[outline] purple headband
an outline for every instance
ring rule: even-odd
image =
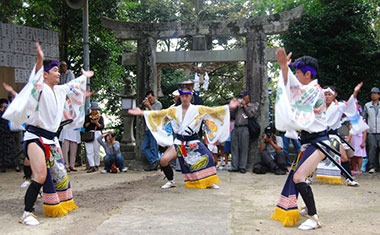
[[[183,89],[178,89],[180,95],[192,95],[193,94],[192,91],[191,91],[187,89],[181,90]]]
[[[294,68],[301,70],[303,73],[307,73],[305,72],[310,71],[314,78],[315,76],[316,78],[317,73],[316,69],[313,67],[309,65],[301,65],[301,61],[297,61],[294,65],[294,63],[292,64]]]
[[[58,67],[59,66],[59,62],[57,61],[52,61],[49,65],[45,66],[44,65],[44,70],[45,72],[49,72],[51,68],[52,69],[54,67]]]

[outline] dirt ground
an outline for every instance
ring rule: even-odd
[[[80,208],[61,218],[48,218],[43,216],[42,209],[42,200],[38,199],[36,205],[36,214],[41,222],[40,226],[32,227],[25,226],[16,222],[22,213],[25,190],[18,186],[23,182],[21,173],[12,172],[0,173],[0,218],[1,234],[159,234],[305,234],[296,227],[284,228],[279,222],[271,220],[270,216],[279,197],[280,192],[286,176],[278,176],[271,174],[259,175],[251,173],[243,174],[224,171],[217,171],[221,181],[219,190],[208,189],[204,190],[188,189],[184,187],[180,173],[176,172],[177,187],[162,191],[159,186],[165,183],[162,172],[129,171],[125,173],[103,175],[98,172],[89,174],[82,168],[78,171],[69,173],[75,201]],[[380,208],[380,173],[370,174],[366,173],[355,177],[362,184],[357,188],[339,185],[329,185],[318,183],[312,185],[318,211],[323,224],[322,229],[306,232],[310,234],[379,234],[380,228],[379,216]],[[298,199],[299,205],[303,205],[302,199]],[[300,223],[306,219],[301,218]]]

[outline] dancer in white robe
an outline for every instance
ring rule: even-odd
[[[24,154],[30,161],[31,167],[33,174],[33,178],[25,194],[25,206],[23,215],[19,222],[28,225],[37,225],[39,222],[33,213],[34,209],[34,205],[40,190],[43,186],[44,215],[52,217],[57,217],[66,215],[70,211],[76,209],[77,207],[73,199],[69,180],[62,159],[60,147],[56,134],[60,124],[64,119],[64,108],[67,96],[71,99],[72,105],[72,112],[75,113],[75,118],[71,126],[78,128],[83,125],[84,115],[84,100],[86,92],[86,79],[93,76],[93,71],[82,71],[83,75],[76,79],[64,85],[58,85],[60,75],[58,69],[58,61],[44,61],[44,55],[39,43],[36,43],[37,55],[37,62],[31,73],[30,77],[27,84],[15,98],[4,115],[5,118],[20,126],[26,122],[26,131],[24,137]]]
[[[205,124],[205,134],[211,144],[225,141],[229,135],[230,118],[229,109],[237,107],[239,101],[235,99],[231,100],[229,105],[214,107],[210,107],[199,105],[192,105],[190,102],[192,98],[192,91],[186,88],[179,90],[181,102],[181,105],[157,111],[143,111],[139,109],[132,109],[127,112],[133,115],[144,115],[146,123],[159,145],[164,146],[170,146],[165,152],[160,160],[160,166],[169,182],[160,187],[164,189],[176,186],[173,171],[168,162],[174,160],[178,157],[180,164],[186,187],[193,188],[218,188],[219,179],[216,174],[216,170],[212,154],[199,138],[198,132],[203,120]]]
[[[350,120],[358,115],[361,121],[353,122],[354,130],[361,129],[358,131],[363,132],[366,125],[358,113],[356,105],[358,93],[363,84],[361,81],[354,89],[353,93],[347,102],[338,102],[336,98],[338,94],[334,86],[328,86],[324,87],[326,106],[326,117],[329,134],[329,137],[332,143],[338,143],[332,145],[337,147],[341,155],[342,156],[335,156],[338,162],[340,162],[347,172],[351,172],[349,160],[344,146],[347,146],[338,134],[338,130],[341,126],[341,120],[344,113]],[[327,159],[321,162],[320,162],[317,168],[316,174],[317,181],[334,184],[342,184],[340,173],[341,171]],[[343,174],[346,178],[345,183],[349,186],[359,186],[358,182],[349,179]]]

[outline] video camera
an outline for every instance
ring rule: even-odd
[[[273,128],[270,126],[269,126],[265,128],[264,132],[267,138],[271,138],[274,132]]]

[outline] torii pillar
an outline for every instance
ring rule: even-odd
[[[285,33],[291,23],[300,19],[303,11],[303,5],[288,11],[261,17],[221,21],[209,21],[185,23],[179,22],[157,23],[147,23],[125,22],[118,21],[106,18],[101,19],[103,26],[112,30],[118,39],[127,40],[137,40],[138,48],[137,55],[127,55],[130,59],[127,63],[130,65],[137,65],[137,104],[141,103],[147,90],[152,89],[157,95],[157,63],[181,63],[245,61],[245,81],[244,88],[250,93],[251,101],[257,105],[257,114],[259,122],[263,129],[268,123],[268,119],[266,115],[268,109],[267,88],[266,58],[271,57],[266,55],[266,35]],[[207,37],[232,36],[240,37],[242,36],[246,38],[246,48],[222,51],[203,50],[197,51],[163,52],[156,52],[156,40],[161,39],[188,37],[195,39],[203,39]],[[142,162],[140,147],[144,134],[145,125],[143,119],[137,118],[136,130],[136,160]],[[258,143],[256,141],[251,143],[249,163],[252,163],[254,159],[258,157]]]

